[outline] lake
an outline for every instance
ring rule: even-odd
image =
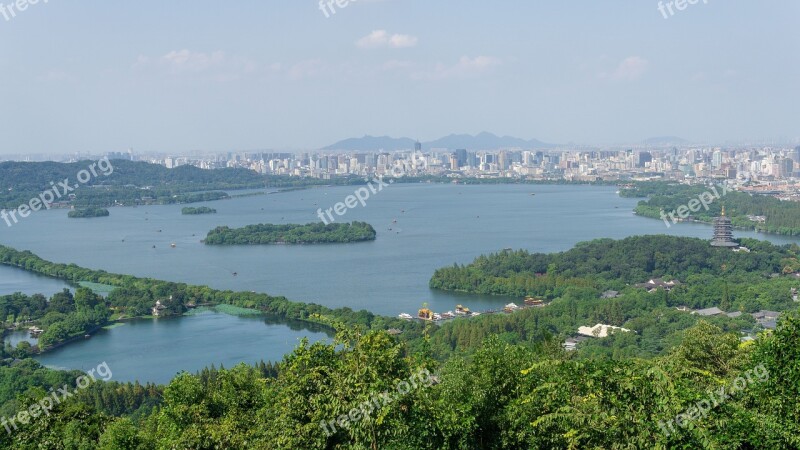
[[[112,372],[114,381],[126,382],[138,380],[144,382],[168,383],[174,376],[182,371],[193,373],[212,364],[229,368],[241,363],[255,364],[263,359],[280,361],[283,355],[289,353],[307,336],[311,342],[328,338],[325,333],[273,323],[262,317],[240,317],[208,311],[181,318],[131,321],[107,330],[102,330],[90,339],[75,342],[36,358],[41,363],[54,368],[88,370],[106,361]]]
[[[0,230],[0,244],[29,250],[48,260],[133,275],[241,291],[257,291],[332,307],[346,306],[394,316],[402,312],[414,314],[424,302],[437,311],[447,311],[462,303],[474,310],[497,309],[511,299],[441,292],[428,289],[428,282],[435,269],[456,263],[467,264],[480,255],[508,248],[547,252],[563,251],[582,241],[606,237],[617,239],[639,234],[664,234],[711,238],[712,227],[701,224],[679,224],[668,227],[661,221],[635,216],[631,211],[639,200],[619,198],[614,187],[546,185],[508,185],[396,184],[385,188],[338,220],[370,222],[379,233],[376,242],[305,246],[248,246],[228,247],[206,246],[200,242],[211,229],[223,225],[238,227],[258,223],[305,223],[318,221],[317,208],[327,209],[344,200],[356,187],[328,187],[238,198],[203,204],[217,209],[218,215],[181,216],[181,205],[110,209],[111,217],[94,219],[68,219],[66,210],[39,211],[10,228]],[[62,361],[48,355],[42,359],[68,367],[93,367],[108,348],[104,346],[118,333],[177,332],[178,325],[124,326],[71,347],[81,349],[72,360]],[[219,355],[199,347],[162,349],[169,356],[198,351],[209,365]],[[254,355],[239,355],[246,359],[279,359],[283,348],[254,350]],[[798,242],[794,238],[736,231],[736,237],[756,237],[778,243]],[[255,339],[262,334],[283,333],[278,324],[247,328]],[[141,374],[150,373],[149,351],[138,350]],[[239,353],[241,341],[232,338],[217,351]],[[31,291],[43,280],[28,279],[17,288]],[[0,285],[7,282],[13,270],[0,271]],[[175,321],[192,323],[192,318]],[[186,325],[201,334],[205,331]]]
[[[54,294],[60,292],[65,288],[72,288],[65,282],[47,277],[6,266],[0,266],[0,295],[6,295],[20,292],[29,295],[40,293],[46,295],[48,298]]]

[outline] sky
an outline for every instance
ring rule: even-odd
[[[162,152],[316,149],[346,138],[368,135],[435,139],[448,134],[489,132],[554,143],[600,145],[635,142],[654,136],[678,136],[695,142],[720,144],[761,139],[797,140],[800,135],[798,105],[800,98],[800,29],[797,25],[800,1],[700,0],[670,14],[665,0],[662,14],[657,0],[359,0],[321,10],[319,0],[180,0],[160,1],[42,0],[10,15],[10,0],[0,2],[0,70],[0,154],[22,154],[119,151]]]

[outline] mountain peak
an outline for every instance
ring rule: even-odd
[[[424,148],[430,148],[454,150],[463,148],[470,150],[491,150],[507,148],[521,148],[525,149],[550,148],[554,145],[544,143],[536,139],[527,140],[510,136],[499,137],[495,134],[486,131],[482,131],[476,135],[464,134],[451,134],[436,140],[422,143]],[[361,138],[349,138],[323,148],[322,150],[360,151],[393,151],[413,149],[417,140],[408,138],[394,138],[387,136],[378,137],[366,135]]]

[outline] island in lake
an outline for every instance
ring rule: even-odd
[[[69,211],[68,216],[70,218],[87,218],[106,217],[110,215],[109,209],[101,208],[83,208],[79,209],[76,209]]]
[[[195,215],[210,214],[214,214],[218,211],[215,209],[203,206],[204,207],[186,207],[182,208],[181,213],[184,215]]]
[[[305,225],[297,224],[278,225],[272,224],[264,224],[250,225],[243,228],[233,229],[226,226],[219,227],[209,232],[203,243],[210,245],[253,245],[276,244],[305,244],[346,243],[372,241],[376,239],[376,231],[370,224],[361,222],[335,224],[311,223]]]

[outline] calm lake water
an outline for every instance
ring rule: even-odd
[[[510,299],[432,291],[427,284],[435,269],[455,263],[467,264],[479,255],[510,248],[542,252],[563,251],[582,241],[605,237],[618,238],[643,234],[668,234],[711,239],[712,227],[699,224],[680,224],[667,228],[662,221],[638,217],[631,212],[638,200],[619,198],[614,187],[486,185],[476,186],[416,184],[392,185],[369,199],[366,206],[350,210],[341,220],[370,222],[379,233],[375,242],[342,245],[211,247],[199,242],[209,230],[221,225],[236,227],[257,223],[306,223],[318,220],[317,208],[328,209],[354,191],[355,187],[331,187],[231,199],[206,204],[218,210],[215,215],[181,216],[179,205],[111,209],[111,217],[85,220],[67,219],[65,210],[41,211],[10,228],[0,229],[0,243],[33,252],[46,259],[114,272],[227,289],[256,291],[334,307],[345,306],[387,315],[416,312],[424,301],[437,311],[452,310],[459,302],[475,310],[495,309]],[[41,358],[47,363],[73,368],[96,366],[107,352],[126,350],[130,359],[137,355],[139,380],[153,381],[155,373],[168,378],[181,368],[193,370],[236,354],[241,360],[280,359],[287,347],[242,347],[243,342],[264,335],[287,336],[286,343],[297,337],[279,325],[258,324],[237,337],[207,333],[205,319],[188,318],[175,321],[127,325]],[[18,281],[10,281],[23,272],[12,269],[0,270],[0,286],[30,292],[52,289],[60,283],[26,275]],[[167,344],[195,332],[195,337],[150,352],[140,342],[156,332]],[[756,237],[779,243],[797,242],[789,238],[737,231],[736,236]],[[159,370],[161,356],[187,364]],[[218,347],[201,344],[201,337],[212,335]],[[236,328],[239,318],[219,319],[227,327]],[[254,354],[241,353],[250,348]]]
[[[229,368],[243,362],[253,364],[263,360],[280,360],[284,354],[289,353],[307,336],[311,342],[327,338],[326,334],[302,328],[272,324],[266,318],[250,317],[238,317],[209,311],[183,318],[133,321],[111,329],[101,331],[90,339],[73,343],[37,358],[41,363],[55,368],[89,370],[106,361],[112,371],[114,381],[125,382],[138,380],[167,384],[174,376],[182,371],[193,373],[212,364]]]
[[[48,298],[54,294],[60,292],[65,288],[71,288],[68,284],[62,281],[43,276],[6,266],[0,266],[0,295],[6,295],[21,292],[27,295],[31,295],[39,293],[47,296]]]

